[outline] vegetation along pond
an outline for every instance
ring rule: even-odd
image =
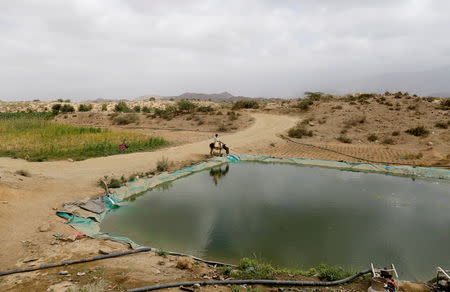
[[[258,258],[278,266],[296,268],[308,268],[323,263],[342,266],[351,269],[367,269],[371,262],[378,266],[396,265],[400,278],[414,280],[428,280],[433,277],[436,266],[450,267],[450,183],[383,175],[383,174],[342,171],[333,169],[276,164],[251,163],[247,162],[222,166],[200,172],[150,190],[143,195],[135,198],[126,206],[111,211],[102,223],[102,231],[115,235],[125,236],[140,244],[166,250],[182,252],[212,260],[236,263],[244,256]]]

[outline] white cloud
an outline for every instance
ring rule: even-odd
[[[331,1],[292,1],[258,0],[210,1],[78,0],[70,1],[4,1],[0,3],[0,99],[17,98],[92,97],[128,97],[151,93],[166,95],[179,94],[185,91],[217,92],[227,90],[235,94],[255,96],[281,96],[299,93],[311,87],[326,87],[329,79],[350,79],[358,76],[390,72],[422,70],[450,64],[450,41],[448,37],[450,20],[446,14],[450,7],[450,2],[444,0],[428,1],[415,0],[393,1]]]

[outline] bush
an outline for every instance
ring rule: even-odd
[[[133,111],[139,113],[141,111],[141,107],[138,105],[137,105],[133,107]]]
[[[306,91],[308,92],[304,92],[305,96],[305,99],[308,99],[312,101],[320,101],[320,100],[323,95],[323,93],[321,92],[310,92]]]
[[[84,104],[80,104],[78,108],[78,111],[81,112],[87,112],[91,110],[92,110],[93,107],[92,104],[87,104],[89,105]]]
[[[107,104],[102,104],[101,110],[103,111],[107,111]]]
[[[392,136],[399,136],[400,134],[400,132],[398,131],[393,131],[392,134]]]
[[[52,109],[52,113],[56,115],[58,114],[61,108],[61,104],[54,104],[51,109]]]
[[[394,140],[391,138],[386,138],[383,140],[383,144],[393,145],[394,144]]]
[[[344,270],[342,267],[338,266],[328,266],[324,264],[320,264],[316,269],[317,270],[319,274],[319,278],[322,280],[330,281],[334,281],[346,278],[352,275],[352,273],[353,272]]]
[[[349,138],[345,136],[342,135],[338,137],[337,140],[343,143],[348,143],[348,144],[352,143],[352,140]]]
[[[179,100],[176,105],[177,105],[178,110],[182,112],[190,112],[196,108],[197,106],[197,105],[187,100],[181,99],[183,100]]]
[[[234,103],[232,107],[232,110],[236,110],[244,108],[245,109],[257,109],[259,108],[259,104],[257,101],[253,100],[239,100]]]
[[[59,102],[64,102],[64,100],[60,98],[56,100]]]
[[[405,131],[407,133],[416,136],[426,136],[430,133],[429,132],[424,126],[417,126],[419,127],[409,129]]]
[[[367,137],[368,141],[373,142],[377,140],[378,140],[378,136],[374,134],[371,134]]]
[[[149,107],[145,106],[142,108],[142,112],[146,113],[150,113],[151,111]]]
[[[450,109],[450,98],[443,98],[445,99],[441,100],[440,104],[443,110],[444,109],[448,109],[446,110]]]
[[[232,122],[233,121],[238,119],[238,117],[235,112],[228,112],[229,114],[229,118]]]
[[[358,116],[351,118],[345,121],[344,120],[344,124],[348,127],[355,126],[358,124],[362,124],[365,123],[366,119],[366,116]]]
[[[200,112],[212,112],[215,110],[210,106],[201,106],[197,108],[197,111]]]
[[[442,121],[441,122],[437,122],[435,125],[435,127],[445,129],[449,128],[448,127],[448,123],[446,123]]]
[[[116,112],[122,112],[127,113],[131,112],[131,110],[126,103],[127,102],[121,101],[115,105],[114,110]]]
[[[116,117],[113,119],[113,123],[119,125],[125,125],[133,123],[137,123],[139,121],[139,117],[135,114],[124,114],[126,115],[121,115]]]
[[[121,183],[118,179],[112,178],[111,178],[110,182],[108,184],[108,188],[117,188],[121,187]]]
[[[295,106],[294,104],[294,108],[298,108],[304,111],[310,110],[309,109],[311,104],[312,106],[313,102],[314,101],[312,101],[308,99],[309,100],[303,100],[299,101]]]
[[[65,104],[61,106],[60,111],[61,113],[65,113],[74,112],[75,110],[73,106],[68,104]]]
[[[313,132],[311,130],[309,131],[302,125],[298,125],[294,127],[289,129],[288,131],[288,135],[289,137],[298,138],[302,138],[303,136],[307,136],[311,137],[313,136]]]
[[[179,114],[178,108],[172,105],[170,105],[165,108],[166,109],[155,108],[154,111],[154,116],[157,116],[167,120],[170,120]]]
[[[224,132],[228,131],[228,130],[225,124],[221,123],[221,125],[220,123],[217,130],[220,132]]]
[[[161,159],[157,161],[157,170],[161,172],[163,171],[167,171],[168,170],[170,165],[169,166],[169,162],[168,158],[164,157],[161,158]]]

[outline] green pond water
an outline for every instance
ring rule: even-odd
[[[389,176],[380,174],[343,171],[331,169],[278,164],[239,163],[200,172],[153,189],[130,201],[128,205],[111,211],[102,223],[102,231],[115,235],[125,236],[142,245],[186,253],[212,260],[236,263],[244,256],[250,257],[255,256],[278,266],[296,268],[308,268],[323,263],[355,269],[367,269],[372,261],[377,266],[387,266],[394,262],[401,279],[418,280],[428,280],[434,277],[435,266],[450,268],[450,183]]]

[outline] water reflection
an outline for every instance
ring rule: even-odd
[[[218,180],[224,177],[229,171],[229,164],[226,164],[225,169],[222,169],[222,166],[216,167],[210,169],[210,177],[211,175],[216,186],[218,184]]]

